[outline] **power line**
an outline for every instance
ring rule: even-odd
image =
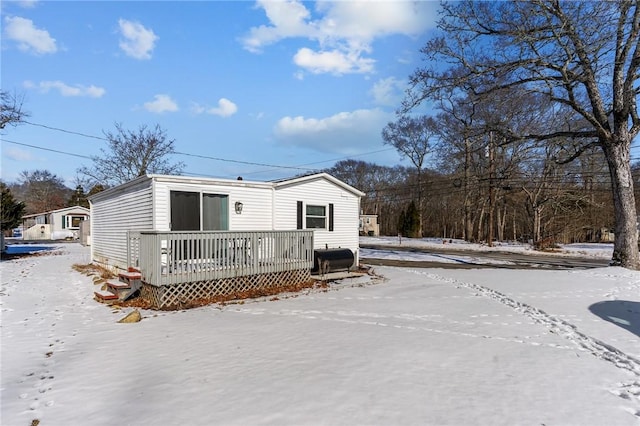
[[[227,162],[248,165],[276,168],[303,170],[307,171],[311,169],[294,166],[286,166],[276,165],[261,163],[227,159],[216,157],[207,156],[198,154],[193,154],[174,151],[173,154],[206,159]]]
[[[360,156],[369,155],[396,149],[392,147],[348,157],[337,158],[309,163],[296,166],[288,166],[246,161],[229,159],[218,157],[174,151],[172,154],[204,159],[245,165],[267,167],[271,169],[284,169],[306,171],[319,171],[319,169],[306,167],[307,166],[338,161]],[[80,136],[104,141],[108,141],[108,138],[92,135],[37,123],[24,121],[25,124],[41,127],[47,129]],[[49,148],[40,147],[35,145],[2,139],[9,143],[71,156],[93,160],[94,157],[87,156]],[[604,171],[600,172],[587,172],[575,171],[582,176],[589,175],[594,176],[608,176],[608,172]],[[522,159],[517,162],[522,163],[541,161],[536,159]],[[256,174],[266,172],[264,171],[257,171],[246,174]],[[631,157],[631,161],[637,160],[637,157]],[[203,174],[199,174],[203,176],[210,176]]]
[[[304,164],[297,166],[287,166],[237,160],[223,158],[175,151],[172,154],[192,157],[231,163],[272,168],[289,169],[307,171],[318,171],[319,169],[304,167],[311,165],[333,162],[359,156],[369,155],[394,149],[394,147],[380,150],[337,159],[332,159]],[[108,141],[108,138],[97,136],[69,130],[28,121],[24,121],[25,124],[40,127],[47,129],[104,141]],[[29,146],[36,149],[51,150],[44,148],[26,144],[23,146]],[[65,154],[63,151],[53,151]],[[79,155],[68,153],[66,154],[78,156]],[[261,173],[260,171],[252,173]],[[90,157],[82,157],[86,158]]]
[[[395,150],[395,148],[388,148],[360,154],[352,155],[352,156],[336,158],[332,159],[315,162],[301,164],[298,167],[308,166],[313,165],[331,162],[335,162],[365,156],[387,151],[391,150]],[[270,170],[263,170],[261,171],[256,171],[245,174],[247,175],[264,173]],[[305,169],[308,170],[312,170],[319,171],[319,169]]]
[[[63,129],[45,125],[36,123],[34,123],[27,121],[22,121],[26,124],[27,124],[48,129],[76,135],[101,140],[108,141],[108,139],[104,137],[95,136],[73,131]]]
[[[60,154],[68,155],[76,157],[88,159],[92,159],[91,157],[83,155],[72,153],[67,152],[53,149],[41,147],[33,145],[9,140],[2,138],[1,141],[17,145],[24,146],[32,148],[37,149],[48,151]]]

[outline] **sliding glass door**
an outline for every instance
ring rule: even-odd
[[[170,230],[175,231],[223,230],[229,230],[229,222],[228,195],[212,194],[202,194],[198,192],[176,191],[170,191]],[[202,212],[200,207],[202,204]]]

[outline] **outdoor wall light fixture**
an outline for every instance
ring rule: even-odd
[[[243,203],[238,201],[236,201],[235,204],[235,210],[236,214],[241,214],[243,209]]]

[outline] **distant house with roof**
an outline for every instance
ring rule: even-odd
[[[90,218],[90,210],[81,206],[74,206],[45,212],[22,216],[22,238],[26,240],[49,240],[72,239],[77,239],[82,222]]]

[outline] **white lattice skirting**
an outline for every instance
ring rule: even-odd
[[[153,286],[143,282],[140,296],[147,301],[156,309],[179,309],[196,301],[219,296],[226,296],[256,290],[291,286],[310,281],[310,269],[295,270],[229,278],[207,281],[203,281],[162,286]]]

